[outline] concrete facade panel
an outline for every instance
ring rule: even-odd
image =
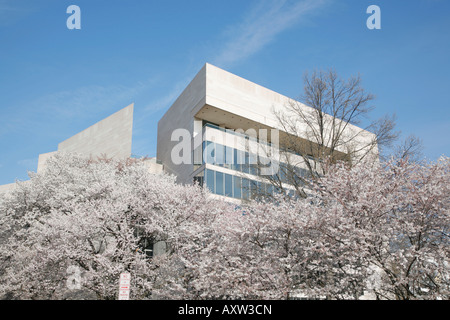
[[[53,155],[57,153],[57,151],[53,151],[55,152],[43,153],[45,154],[40,154],[38,160],[37,173],[42,173],[45,168],[45,164],[48,159]]]
[[[177,129],[184,129],[188,131],[193,139],[194,125],[194,117],[193,110],[198,106],[202,107],[205,103],[206,85],[206,66],[204,66],[165,114],[158,123],[157,152],[157,159],[164,164],[164,170],[169,173],[177,175],[177,181],[181,183],[187,183],[193,171],[192,158],[189,164],[174,165],[171,158],[172,150],[180,141],[171,141],[173,131]],[[187,143],[193,144],[192,140]],[[194,148],[191,147],[190,154]]]
[[[94,157],[105,155],[112,158],[123,159],[131,156],[132,138],[133,112],[134,103],[119,111],[75,135],[64,141],[58,145],[58,151],[78,153]]]

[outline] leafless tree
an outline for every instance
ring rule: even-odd
[[[265,177],[273,186],[285,192],[284,187],[285,183],[293,186],[298,195],[305,197],[307,188],[310,184],[311,179],[317,179],[326,173],[328,164],[341,160],[345,160],[351,165],[365,161],[378,161],[380,154],[398,138],[399,133],[395,131],[396,120],[394,115],[384,117],[370,121],[369,114],[375,108],[371,104],[375,97],[363,88],[360,75],[352,76],[347,79],[342,79],[332,68],[326,71],[316,71],[304,74],[304,90],[298,101],[290,100],[283,110],[273,110],[281,129],[280,136],[280,146],[284,147],[280,151],[280,170],[275,175]]]
[[[422,140],[418,137],[414,135],[409,135],[400,143],[394,147],[393,154],[394,158],[401,159],[407,159],[413,162],[417,162],[421,160],[423,156],[423,144]]]

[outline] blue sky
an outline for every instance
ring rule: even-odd
[[[397,114],[397,129],[405,136],[415,134],[423,140],[425,157],[433,161],[443,154],[450,155],[450,1],[444,0],[366,0],[234,1],[199,0],[183,1],[115,0],[0,0],[0,185],[27,179],[27,171],[36,171],[38,154],[56,150],[59,143],[131,103],[135,102],[133,154],[156,156],[157,122],[175,99],[204,64],[208,62],[294,99],[301,93],[303,72],[332,67],[344,77],[360,73],[365,88],[376,96],[373,118],[392,113]],[[67,8],[71,3],[81,7],[81,30],[70,30],[66,28]],[[368,30],[366,8],[373,3],[381,8],[381,30]]]

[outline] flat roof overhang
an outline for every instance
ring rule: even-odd
[[[198,119],[205,120],[213,123],[223,128],[236,130],[241,129],[245,131],[253,128],[258,133],[261,128],[267,130],[267,138],[268,142],[273,143],[271,135],[271,129],[277,129],[275,128],[230,112],[207,104],[206,104],[193,116]],[[317,151],[319,148],[317,144],[302,137],[294,136],[284,131],[278,129],[280,146],[288,146],[289,149],[296,150],[303,150],[303,153],[314,157],[318,156]],[[347,159],[346,153],[340,152],[335,150],[334,152],[337,157],[341,159]]]

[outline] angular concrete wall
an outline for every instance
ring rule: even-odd
[[[194,115],[193,110],[197,107],[202,107],[205,105],[206,83],[206,66],[204,66],[165,114],[158,123],[157,150],[157,159],[163,163],[165,171],[171,174],[175,174],[179,183],[189,183],[189,178],[193,171],[193,164],[184,164],[176,165],[172,163],[171,154],[173,147],[179,143],[178,141],[171,141],[173,131],[177,129],[186,129],[192,134],[194,131]]]
[[[229,112],[243,118],[249,119],[267,126],[274,128],[278,127],[276,118],[272,112],[272,108],[281,109],[289,102],[289,98],[236,75],[207,63],[206,68],[207,72],[206,91],[206,104]]]
[[[58,151],[54,151],[52,152],[41,154],[39,155],[38,162],[37,171],[38,173],[42,172],[45,168],[45,164],[48,159]]]
[[[106,156],[121,159],[126,158],[131,156],[133,114],[134,104],[132,104],[104,119],[77,134],[62,142],[58,146],[58,151],[69,152],[74,152],[94,157],[105,154]]]

